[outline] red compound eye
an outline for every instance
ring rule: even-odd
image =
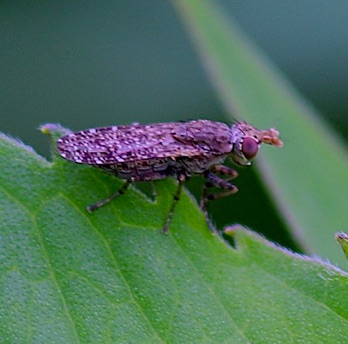
[[[258,151],[259,147],[259,145],[256,140],[250,137],[247,137],[243,140],[242,145],[242,152],[246,159],[250,160],[251,159],[255,157]]]

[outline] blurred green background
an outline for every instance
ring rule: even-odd
[[[198,59],[190,40],[177,14],[169,1],[75,1],[0,1],[1,38],[0,43],[1,68],[0,101],[1,131],[19,138],[45,156],[49,156],[49,148],[46,137],[36,130],[39,125],[48,122],[57,122],[73,130],[82,130],[90,127],[137,122],[159,122],[203,118],[226,120],[226,114]],[[220,0],[219,4],[227,16],[233,17],[252,40],[257,43],[290,80],[344,138],[348,132],[348,105],[346,94],[348,87],[348,19],[348,2],[338,1],[293,2],[267,1],[240,1]],[[248,225],[278,228],[282,226],[277,214],[266,215],[272,212],[272,204],[262,193],[261,186],[256,185],[252,188],[246,189],[228,201],[234,215],[233,221],[240,222]],[[258,178],[248,168],[238,180],[239,185],[245,185],[250,178]],[[216,220],[220,226],[232,221],[222,208],[222,215]],[[283,234],[278,239],[275,234],[269,235],[279,242],[295,247]],[[281,112],[268,127],[276,127],[282,117]],[[213,207],[219,210],[226,200],[216,202]],[[250,202],[256,193],[259,198],[258,202]],[[258,213],[262,213],[264,221],[260,224]]]
[[[58,122],[75,130],[96,126],[127,123],[135,121],[150,122],[197,118],[223,118],[224,114],[216,95],[209,83],[180,20],[169,1],[75,1],[0,1],[1,37],[0,41],[1,67],[0,101],[1,131],[17,137],[34,147],[39,153],[47,155],[47,143],[44,137],[34,129],[44,122]],[[346,95],[348,87],[348,19],[348,2],[338,1],[281,2],[277,1],[226,1],[219,1],[227,16],[233,16],[251,39],[257,42],[293,83],[338,130],[343,135],[348,133],[348,104]],[[281,118],[280,114],[269,126],[275,126]]]

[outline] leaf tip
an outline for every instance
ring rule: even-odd
[[[51,143],[51,147],[52,155],[56,157],[57,153],[55,145],[55,141],[61,137],[68,134],[72,132],[71,130],[65,128],[59,124],[47,123],[42,125],[38,128],[43,134],[48,135]]]
[[[338,232],[335,237],[339,244],[340,244],[346,258],[348,259],[348,234],[344,232]]]
[[[71,130],[65,128],[59,124],[47,123],[42,125],[38,128],[43,134],[53,136],[62,136],[71,133]]]

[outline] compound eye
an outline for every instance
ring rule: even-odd
[[[251,159],[255,157],[258,151],[259,147],[259,146],[258,142],[254,139],[250,137],[245,137],[242,143],[242,152],[246,159],[250,160]]]

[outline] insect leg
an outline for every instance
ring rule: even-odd
[[[178,186],[173,198],[173,201],[166,220],[165,224],[162,229],[163,234],[164,233],[167,233],[172,220],[173,214],[176,207],[178,201],[179,201],[183,183],[186,179],[187,178],[183,175],[179,175],[181,176],[178,176]]]
[[[216,175],[210,171],[207,171],[204,175],[206,181],[203,188],[203,192],[200,205],[203,212],[206,218],[207,223],[210,229],[214,232],[217,232],[211,221],[207,209],[207,205],[208,201],[213,200],[233,194],[237,192],[238,188],[234,185],[227,181],[234,178],[237,176],[237,172],[225,166],[219,165],[214,168],[215,172],[220,172],[220,174],[223,169],[223,174],[229,175],[232,178],[223,179]],[[216,187],[224,190],[225,191],[215,194],[209,194],[207,189],[211,187]]]
[[[227,182],[237,177],[238,175],[237,171],[229,167],[222,165],[215,165],[212,169],[215,173],[228,176],[227,178],[223,179],[218,177],[212,173],[210,172],[206,173],[205,177],[206,181],[203,187],[203,192],[201,202],[201,207],[203,210],[206,206],[206,202],[212,197],[212,195],[208,195],[208,188],[215,186],[219,188],[227,189],[225,187],[220,185],[220,184],[210,180],[213,177],[207,177],[211,175],[214,176],[214,180],[218,180],[221,183],[222,180],[223,184],[227,184],[229,189],[229,187],[233,184],[227,183]],[[222,197],[221,195],[220,197],[216,197],[218,198]],[[235,186],[232,187],[236,188]],[[237,192],[238,190],[234,191]]]
[[[200,205],[202,211],[205,217],[207,225],[214,235],[217,231],[216,228],[212,222],[209,216],[207,208],[208,198],[208,187],[211,187],[211,184],[208,182],[206,182],[203,189],[203,192]]]
[[[126,190],[132,182],[133,181],[132,179],[128,179],[119,190],[108,197],[94,204],[88,206],[87,209],[88,212],[92,212],[101,207],[107,203],[108,203],[116,197],[125,193]]]
[[[228,182],[228,180],[223,179],[209,171],[203,175],[205,176],[205,177],[207,181],[206,186],[209,187],[213,186],[222,189],[226,191],[216,194],[206,194],[207,201],[208,200],[213,200],[233,194],[237,192],[238,188],[234,185]]]
[[[237,171],[229,167],[222,165],[216,165],[213,167],[213,171],[218,174],[223,175],[229,176],[228,177],[228,178],[223,179],[227,181],[228,181],[233,179],[237,177],[238,175]]]

